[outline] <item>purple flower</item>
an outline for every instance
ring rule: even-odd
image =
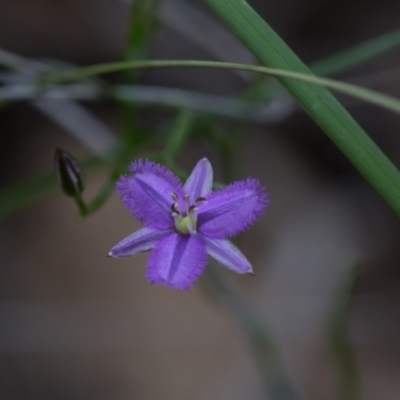
[[[187,290],[199,279],[207,264],[207,253],[229,269],[239,274],[252,273],[252,266],[243,254],[227,239],[236,235],[245,230],[258,219],[268,204],[267,195],[258,180],[252,179],[236,182],[220,190],[211,191],[213,174],[211,163],[205,158],[199,161],[184,185],[180,181],[173,173],[162,166],[149,161],[138,160],[130,165],[131,176],[122,176],[116,185],[127,208],[135,218],[141,222],[144,227],[130,235],[111,249],[109,256],[119,258],[128,257],[141,252],[154,249],[149,259],[147,277],[152,284],[164,284],[173,288]]]

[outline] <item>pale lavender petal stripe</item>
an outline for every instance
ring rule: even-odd
[[[234,272],[241,274],[252,273],[252,267],[250,263],[244,255],[240,251],[237,247],[227,240],[219,240],[215,239],[205,238],[206,246],[207,253],[226,267]]]
[[[131,256],[141,252],[147,251],[152,249],[155,245],[155,244],[171,232],[168,230],[155,230],[146,228],[142,228],[124,239],[111,249],[109,256],[117,258],[122,258]]]
[[[186,182],[184,186],[184,191],[190,195],[190,203],[193,204],[198,197],[204,197],[211,191],[213,178],[213,172],[212,167],[210,163],[207,158],[204,158],[198,162]]]
[[[224,189],[213,192],[207,199],[207,203],[199,207],[198,216],[198,230],[204,235],[212,238],[219,239],[235,236],[255,222],[264,211],[268,203],[267,196],[259,181],[254,179],[248,179],[245,181],[235,182]]]
[[[149,259],[147,277],[152,284],[164,284],[176,289],[187,290],[196,282],[203,272],[207,263],[207,259],[204,241],[199,236],[183,235],[172,233],[163,239],[155,246],[154,250]]]

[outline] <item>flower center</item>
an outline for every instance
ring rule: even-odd
[[[201,203],[205,203],[207,201],[202,197],[200,197],[195,200],[194,204],[190,205],[189,202],[189,195],[185,194],[182,201],[178,201],[180,200],[177,194],[173,193],[172,192],[171,196],[174,201],[171,207],[172,213],[173,219],[174,217],[175,228],[178,232],[186,235],[191,234],[197,234],[197,213],[198,207]]]

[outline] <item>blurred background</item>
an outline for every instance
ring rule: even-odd
[[[400,295],[400,226],[396,216],[311,120],[284,92],[251,113],[237,97],[254,79],[244,73],[203,70],[151,70],[129,77],[121,73],[76,85],[68,93],[57,89],[43,97],[25,89],[34,76],[55,66],[68,67],[120,60],[127,56],[127,46],[135,17],[132,3],[122,0],[51,1],[41,0],[1,0],[0,5],[0,197],[3,202],[0,225],[0,399],[225,399],[397,399],[400,392]],[[103,156],[117,145],[120,137],[139,135],[143,144],[157,130],[150,149],[134,154],[143,156],[163,146],[174,124],[177,109],[188,105],[194,110],[193,132],[178,159],[178,166],[189,172],[200,157],[208,156],[214,165],[217,181],[255,177],[266,187],[272,202],[266,214],[255,227],[238,238],[237,244],[253,264],[257,277],[234,276],[219,266],[210,266],[229,289],[262,321],[267,347],[256,348],[229,298],[218,297],[204,277],[188,294],[150,285],[144,278],[147,254],[119,261],[105,257],[111,247],[138,228],[115,192],[99,211],[78,224],[76,205],[56,188],[51,174],[55,147],[63,148],[82,161],[94,155],[103,162],[88,162],[86,199],[93,199],[110,175],[109,161]],[[398,28],[400,5],[398,1],[334,0],[252,0],[251,4],[306,63],[310,63]],[[256,63],[255,59],[200,0],[161,0],[147,54],[150,59],[196,59]],[[342,96],[341,101],[394,162],[400,166],[399,116]],[[395,49],[335,77],[400,97],[400,51]],[[295,396],[279,389],[276,395],[264,388],[280,374]],[[119,85],[119,99],[105,99],[97,88],[109,84]],[[120,84],[132,80],[142,91]],[[353,282],[354,266],[358,266],[355,286]]]

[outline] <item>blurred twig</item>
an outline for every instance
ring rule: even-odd
[[[31,71],[36,73],[49,71],[49,67],[45,64],[36,61],[30,60],[19,55],[4,49],[0,47],[0,65],[8,67],[8,68],[20,71]]]
[[[77,103],[67,99],[60,99],[56,101],[48,100],[44,98],[39,98],[33,102],[34,107],[78,139],[87,147],[96,154],[102,157],[109,157],[117,147],[118,141],[114,135],[110,134],[109,130],[105,124],[97,118],[93,117],[90,113]]]
[[[111,152],[117,148],[118,141],[113,134],[104,123],[95,117],[82,106],[70,99],[64,97],[63,101],[58,104],[44,100],[35,98],[32,99],[32,106],[43,113],[49,118],[64,128],[100,157],[108,157]],[[28,59],[8,51],[0,48],[0,64],[15,71],[13,75],[14,80],[33,85],[44,74],[48,73],[53,70],[48,64]],[[0,82],[4,82],[0,77]]]
[[[286,97],[280,97],[268,102],[256,103],[251,104],[246,101],[229,97],[196,92],[188,90],[153,86],[116,84],[107,88],[91,83],[78,83],[68,85],[52,87],[40,93],[40,99],[47,100],[66,100],[96,101],[104,99],[112,98],[124,101],[131,101],[149,105],[158,105],[179,108],[185,108],[218,116],[260,123],[277,123],[287,118],[294,107],[294,102]],[[27,101],[35,99],[39,94],[36,86],[31,84],[19,84],[0,87],[0,101]]]

